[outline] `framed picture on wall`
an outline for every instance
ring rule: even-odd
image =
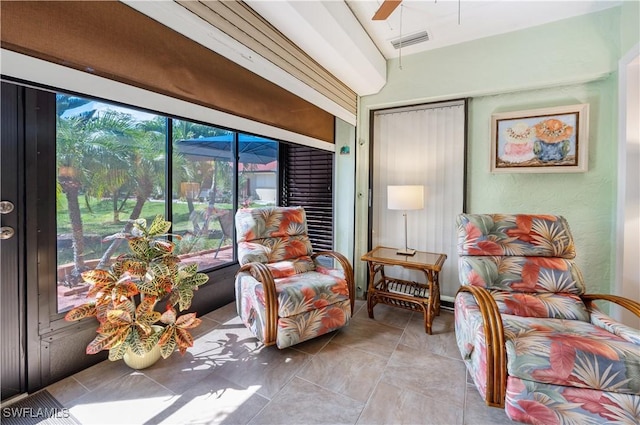
[[[557,173],[586,172],[588,167],[588,119],[589,103],[566,106],[492,114],[491,173]]]

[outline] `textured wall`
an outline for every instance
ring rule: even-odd
[[[481,97],[472,99],[469,120],[468,159],[468,212],[481,213],[508,212],[513,213],[547,213],[563,215],[567,218],[575,238],[577,256],[576,260],[582,270],[589,292],[608,292],[613,282],[613,241],[615,229],[615,207],[617,146],[616,77],[612,76],[604,80],[583,84]],[[492,113],[580,103],[590,104],[589,137],[589,168],[587,173],[538,174],[493,174],[489,172],[490,162],[491,136],[490,121]]]
[[[401,69],[397,59],[389,62],[388,83],[380,93],[362,98],[358,119],[358,147],[357,194],[362,196],[356,202],[357,215],[356,252],[365,252],[367,239],[366,196],[368,186],[370,110],[393,106],[406,105],[467,97],[471,98],[469,109],[467,187],[468,212],[548,212],[566,215],[576,239],[579,266],[584,270],[589,292],[608,292],[613,285],[615,213],[617,130],[617,68],[622,44],[630,44],[634,35],[637,43],[637,19],[623,19],[624,6],[584,16],[531,28],[513,33],[491,37],[403,58]],[[590,103],[589,171],[584,173],[544,174],[490,174],[490,126],[492,113],[575,104]],[[357,279],[366,279],[362,266],[356,270]]]

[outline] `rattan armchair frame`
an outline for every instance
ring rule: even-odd
[[[633,313],[638,317],[640,317],[640,303],[636,301],[623,297],[614,295],[606,294],[585,294],[581,296],[587,307],[591,307],[594,301],[598,301],[599,300],[612,302],[619,305]]]
[[[506,390],[507,366],[505,340],[502,319],[495,301],[487,289],[476,286],[461,286],[457,292],[468,292],[474,297],[478,306],[483,319],[483,326],[487,351],[486,378],[486,404],[495,407],[504,407]]]
[[[501,316],[494,298],[486,288],[475,286],[461,286],[458,291],[471,293],[478,306],[483,319],[483,328],[485,335],[487,352],[486,379],[486,396],[485,403],[490,406],[504,408],[506,392],[507,370],[507,363],[504,330]],[[625,308],[640,318],[640,303],[630,299],[619,296],[606,294],[583,294],[581,298],[587,307],[591,307],[593,302],[598,300],[612,302]]]
[[[253,262],[244,265],[238,270],[237,274],[244,272],[248,272],[263,285],[265,306],[265,319],[266,327],[263,342],[265,346],[275,345],[277,337],[278,309],[278,299],[275,282],[271,271],[265,263]],[[340,265],[343,270],[348,286],[351,310],[351,317],[354,313],[355,299],[355,293],[354,274],[352,266],[346,257],[338,252],[330,251],[320,251],[312,254],[311,258],[315,261],[318,256],[328,256],[334,258]]]

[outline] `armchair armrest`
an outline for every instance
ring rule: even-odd
[[[315,261],[316,258],[320,256],[326,256],[331,257],[338,261],[344,273],[346,281],[348,286],[351,309],[351,317],[354,313],[355,303],[355,291],[354,274],[352,266],[347,258],[343,255],[337,252],[333,251],[321,251],[312,254],[311,258]]]
[[[273,276],[270,269],[265,264],[257,262],[253,262],[244,265],[239,269],[237,273],[248,272],[262,284],[265,298],[265,322],[266,326],[264,340],[264,345],[273,345],[276,341],[278,316],[278,300],[276,292],[275,283]]]
[[[581,297],[589,309],[592,307],[593,301],[600,300],[609,301],[619,305],[625,308],[633,313],[640,318],[640,303],[630,299],[619,296],[607,294],[583,294]]]
[[[595,301],[599,300],[612,302],[625,308],[640,318],[640,303],[630,299],[618,296],[606,294],[584,294],[582,298],[590,314],[590,322],[594,325],[618,336],[636,345],[640,345],[640,334],[637,329],[626,325],[612,318],[601,310],[595,305]]]
[[[504,407],[506,390],[507,366],[505,340],[502,320],[496,302],[488,291],[484,288],[476,286],[465,285],[460,287],[458,292],[469,292],[474,298],[478,306],[483,319],[483,325],[486,341],[487,358],[486,359],[486,404],[490,406],[499,407]]]

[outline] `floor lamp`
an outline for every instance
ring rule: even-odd
[[[398,250],[396,254],[401,255],[411,256],[415,254],[416,250],[407,248],[407,210],[416,210],[424,208],[424,185],[394,185],[387,187],[387,193],[388,209],[393,210],[403,210],[404,224],[404,250]]]

